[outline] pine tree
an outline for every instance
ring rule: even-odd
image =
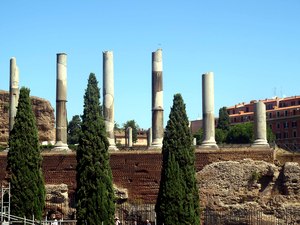
[[[84,98],[84,111],[82,116],[81,133],[79,141],[79,145],[77,151],[77,188],[76,192],[77,204],[77,224],[82,225],[103,225],[113,225],[114,221],[114,212],[115,208],[114,201],[114,192],[112,182],[112,174],[109,162],[109,155],[108,150],[109,144],[106,135],[105,125],[99,100],[100,97],[98,85],[95,75],[92,72],[89,77],[88,83]]]
[[[173,103],[166,128],[164,134],[162,153],[163,157],[162,162],[162,166],[160,186],[155,209],[157,216],[158,225],[183,225],[187,224],[192,225],[200,225],[200,211],[198,190],[196,185],[195,170],[195,151],[192,145],[192,136],[189,129],[189,122],[186,114],[185,105],[180,94],[174,95]]]
[[[15,119],[15,123],[9,137],[9,150],[7,158],[8,166],[7,164],[7,169],[11,186],[11,214],[16,216],[32,218],[34,214],[34,219],[41,219],[45,203],[45,189],[44,180],[41,167],[42,165],[42,158],[40,152],[38,134],[35,118],[32,109],[30,97],[30,90],[24,87],[20,89],[19,102]]]

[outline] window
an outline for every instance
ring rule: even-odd
[[[293,137],[297,137],[297,131],[293,131]]]
[[[289,123],[286,121],[283,123],[283,127],[285,128],[288,128]]]
[[[282,138],[288,138],[288,132],[284,132],[284,137]]]
[[[249,107],[246,107],[246,112],[249,112]]]
[[[292,125],[293,129],[295,127],[297,127],[297,121],[292,121]]]
[[[276,113],[278,118],[279,116],[280,118],[280,112],[278,110]]]
[[[288,111],[284,111],[284,116],[288,116]]]
[[[293,113],[293,115],[296,115],[296,110],[294,108]]]
[[[291,104],[291,106],[294,106],[295,105],[295,101],[292,101]]]
[[[280,129],[280,123],[277,123],[277,129]]]
[[[270,111],[269,116],[269,118],[272,118],[272,113]]]
[[[242,115],[241,117],[241,122],[245,121],[244,120],[244,117]]]
[[[276,133],[276,139],[281,139],[281,133]]]

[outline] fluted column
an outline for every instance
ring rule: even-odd
[[[10,132],[13,128],[15,118],[17,110],[18,103],[19,97],[19,71],[16,62],[16,58],[12,57],[10,60],[10,80],[9,91],[10,95],[9,102],[9,130]]]
[[[201,146],[204,147],[214,148],[218,148],[218,147],[215,140],[215,128],[214,107],[214,77],[213,72],[209,72],[207,73],[202,75],[202,99],[203,121],[203,133],[204,139]]]
[[[269,147],[269,145],[267,141],[267,136],[266,117],[266,108],[265,104],[261,101],[260,101],[254,104],[254,139],[255,139],[253,144],[252,147]]]
[[[57,72],[56,94],[56,142],[55,147],[53,150],[59,151],[60,150],[70,150],[68,149],[67,140],[67,111],[66,107],[67,97],[67,54],[63,53],[59,53],[58,55],[57,53],[57,68],[56,72]]]
[[[115,143],[114,126],[114,73],[113,56],[113,52],[111,51],[107,51],[103,52],[103,104],[104,110],[103,112],[105,121],[107,136],[109,143],[109,150],[118,150]]]
[[[151,147],[154,148],[161,148],[162,146],[162,142],[164,133],[163,120],[163,74],[162,53],[162,49],[158,49],[157,51],[153,52],[152,53],[152,143]]]

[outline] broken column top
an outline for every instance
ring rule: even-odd
[[[157,51],[153,52],[152,53],[152,71],[161,71],[163,70],[162,57],[162,49],[157,49]]]

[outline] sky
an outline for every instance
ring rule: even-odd
[[[67,78],[68,92],[67,113],[69,122],[74,115],[81,115],[83,111],[83,97],[87,84],[88,77],[91,72],[96,74],[102,99],[102,51],[112,50],[114,55],[115,120],[120,126],[127,121],[134,119],[140,128],[148,129],[151,125],[151,79],[152,69],[151,54],[161,47],[163,54],[164,125],[167,123],[174,94],[180,93],[186,105],[186,109],[189,120],[195,120],[202,117],[202,74],[210,71],[214,73],[215,115],[218,116],[219,109],[224,106],[232,106],[239,103],[268,98],[300,95],[300,0],[213,0],[209,1],[197,0],[180,1],[176,0],[152,1],[140,0],[85,0],[57,0],[45,1],[30,0],[26,1],[0,1],[0,90],[9,90],[9,59],[15,56],[20,72],[20,86],[30,87],[31,95],[48,99],[55,110],[56,94],[56,54],[64,52],[68,55]]]

